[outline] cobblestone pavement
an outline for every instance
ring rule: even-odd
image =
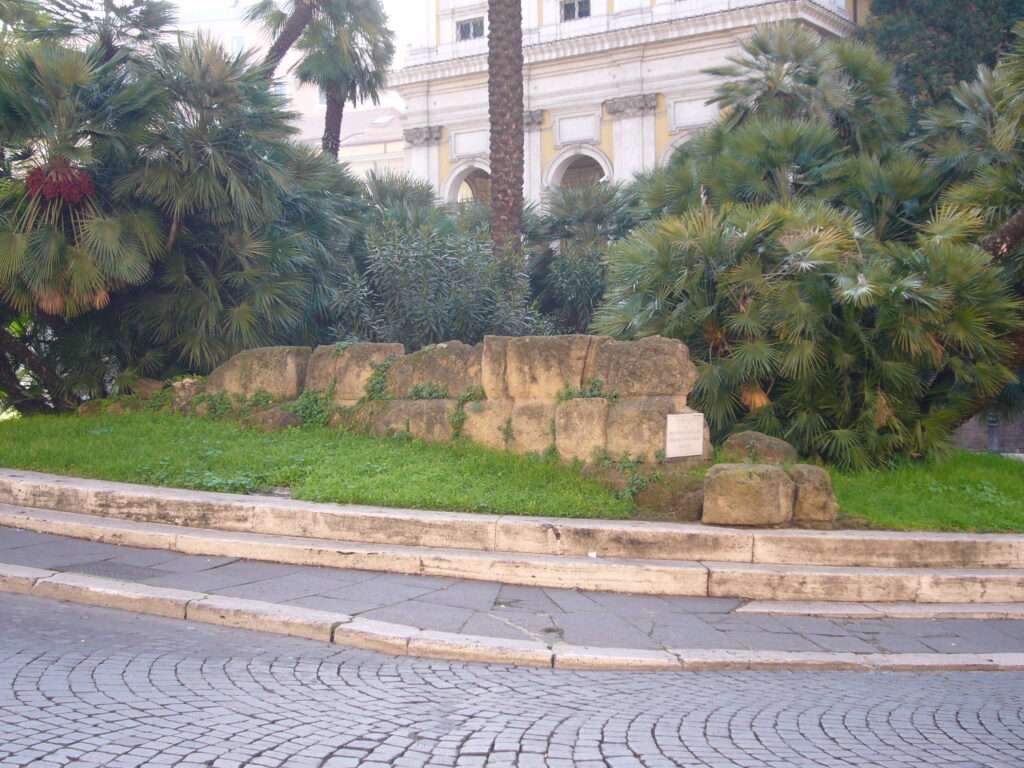
[[[672,648],[873,653],[992,653],[1024,651],[1024,621],[994,620],[841,620],[816,617],[755,615],[733,612],[745,602],[732,599],[642,596],[501,585],[496,583],[274,564],[221,557],[202,557],[97,543],[0,527],[0,562],[81,573],[167,587],[316,608],[432,630],[518,640],[563,641],[578,645],[640,649]]]
[[[893,767],[1016,768],[1024,765],[1024,675],[1009,673],[893,674],[865,673],[581,673],[391,658],[304,641],[11,595],[0,595],[0,766],[240,766],[312,768],[446,766],[647,766],[712,766],[716,768]]]

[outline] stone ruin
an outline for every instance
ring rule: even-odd
[[[300,424],[300,419],[283,404],[312,392],[329,399],[334,411],[331,422],[379,436],[406,434],[430,442],[446,442],[462,437],[491,448],[537,454],[554,451],[563,459],[583,462],[585,474],[618,491],[633,492],[637,506],[661,519],[733,526],[832,528],[839,512],[828,471],[801,463],[794,448],[782,440],[751,432],[734,435],[723,444],[721,458],[730,463],[711,466],[712,448],[704,417],[686,405],[698,374],[683,343],[658,336],[625,343],[605,337],[577,335],[548,337],[488,337],[475,346],[449,341],[406,355],[403,345],[359,343],[317,347],[271,347],[242,352],[215,370],[205,382],[180,382],[175,385],[174,405],[185,411],[195,393],[226,394],[236,401],[260,395],[275,401],[247,417],[249,425],[270,430]]]
[[[380,436],[405,433],[426,441],[443,442],[461,436],[485,446],[522,453],[542,453],[553,448],[565,459],[591,462],[599,457],[639,459],[648,462],[664,459],[691,459],[701,462],[711,457],[710,437],[702,416],[687,407],[687,397],[696,379],[696,371],[682,342],[659,337],[624,343],[605,337],[576,335],[545,337],[488,337],[474,347],[460,342],[442,343],[407,355],[401,344],[343,344],[316,348],[288,347],[263,348],[240,353],[210,374],[205,390],[249,397],[261,392],[280,400],[294,400],[306,391],[328,394],[340,413],[334,418]]]

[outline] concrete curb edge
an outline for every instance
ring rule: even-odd
[[[681,649],[653,650],[583,647],[559,642],[550,647],[541,643],[430,631],[408,626],[368,620],[332,612],[144,585],[132,582],[0,563],[0,592],[54,599],[64,602],[122,610],[302,638],[393,655],[495,664],[590,671],[729,671],[758,670],[935,672],[940,671],[1024,671],[1024,653],[960,654],[857,654],[847,653]]]

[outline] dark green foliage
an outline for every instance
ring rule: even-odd
[[[951,88],[960,82],[972,80],[979,65],[993,66],[1004,43],[1008,42],[1010,29],[1021,14],[1020,0],[873,0],[866,38],[895,64],[901,88],[919,114],[945,99]]]
[[[447,389],[433,382],[428,382],[415,385],[410,389],[407,399],[414,400],[448,399],[449,395]]]
[[[391,368],[398,358],[392,354],[388,359],[381,363],[377,364],[371,364],[373,372],[368,379],[365,388],[364,401],[370,401],[390,399],[389,390],[388,375]]]
[[[953,428],[1010,382],[1011,335],[1020,327],[1020,304],[989,255],[968,243],[981,231],[976,212],[937,207],[951,169],[921,159],[899,141],[903,113],[889,69],[861,44],[817,41],[811,33],[785,25],[757,31],[731,66],[716,71],[733,79],[719,89],[718,101],[730,109],[718,123],[684,145],[666,170],[647,183],[651,206],[667,215],[610,249],[608,299],[595,318],[595,330],[625,337],[659,334],[683,339],[700,365],[700,376],[690,402],[707,416],[717,437],[736,429],[754,429],[786,438],[804,453],[846,467],[871,466],[901,455],[923,456],[943,447]]]
[[[304,426],[318,426],[323,427],[327,425],[333,412],[333,392],[324,393],[317,391],[309,390],[304,392],[295,400],[283,406],[285,410],[298,416],[301,420]]]
[[[604,294],[606,277],[604,252],[607,245],[624,237],[643,221],[646,214],[636,188],[601,183],[553,190],[545,209],[528,231],[531,288],[539,310],[552,319],[560,329],[574,333],[585,332]]]

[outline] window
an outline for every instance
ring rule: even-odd
[[[457,41],[465,41],[484,37],[484,17],[475,17],[477,18],[468,19],[457,22]]]
[[[568,21],[590,17],[591,13],[591,4],[590,0],[564,0],[562,3],[562,21]]]

